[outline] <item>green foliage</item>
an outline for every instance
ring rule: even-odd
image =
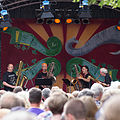
[[[93,4],[97,4],[101,7],[105,6],[103,5],[111,6],[113,8],[120,8],[120,0],[100,0],[100,2],[97,1],[99,0],[88,0],[89,5]],[[81,0],[73,0],[73,2],[79,2]]]

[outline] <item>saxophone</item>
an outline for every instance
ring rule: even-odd
[[[82,85],[80,81],[79,81],[77,77],[79,76],[79,73],[76,65],[74,65],[76,73],[76,77],[72,82],[73,86],[74,84],[74,89],[77,90],[82,90]]]
[[[98,78],[101,76],[99,75],[96,79],[90,76],[88,76],[89,78],[95,82],[100,84],[104,87],[110,87],[108,85],[99,81]]]
[[[53,72],[55,64],[53,61],[50,65],[49,71],[47,73],[47,78],[51,78],[51,75]]]
[[[16,85],[14,86],[18,86],[20,80],[21,74],[23,63],[24,62],[20,61],[18,70],[17,75],[18,77],[17,78]]]
[[[20,61],[18,70],[17,75],[18,76],[17,79],[15,86],[21,86],[22,87],[24,82],[27,78],[24,74],[23,77],[21,81],[20,82],[21,76],[21,75],[23,63],[24,62]]]

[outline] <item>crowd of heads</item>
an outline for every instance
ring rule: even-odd
[[[45,88],[41,90],[37,88],[32,88],[27,91],[24,91],[21,87],[17,87],[12,91],[14,92],[9,92],[2,90],[0,90],[0,120],[52,120],[119,120],[120,118],[120,113],[119,115],[120,109],[119,103],[120,97],[120,83],[118,82],[113,82],[110,87],[104,87],[100,84],[98,83],[94,83],[89,90],[88,88],[87,88],[80,91],[74,91],[71,93],[67,93],[58,87],[52,87],[51,91],[49,88]]]

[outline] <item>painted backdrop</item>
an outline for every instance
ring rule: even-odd
[[[55,66],[54,73],[57,78],[57,82],[54,84],[62,88],[66,89],[66,87],[62,80],[64,78],[71,80],[75,75],[75,71],[73,65],[76,64],[80,73],[81,69],[80,67],[87,64],[90,70],[90,74],[96,79],[99,75],[99,71],[100,67],[106,67],[109,71],[110,75],[111,75],[113,80],[120,80],[120,31],[116,30],[115,24],[116,26],[119,20],[115,19],[95,19],[90,21],[90,24],[87,25],[83,24],[36,24],[36,20],[15,19],[12,24],[14,26],[6,31],[1,33],[1,77],[6,70],[7,63],[13,63],[15,67],[15,71],[17,71],[20,59],[24,62],[22,73],[27,76],[29,80],[26,86],[30,88],[34,85],[34,81],[37,74],[40,71],[42,62],[47,62],[49,65],[53,61],[55,62]],[[104,80],[101,76],[98,80]]]

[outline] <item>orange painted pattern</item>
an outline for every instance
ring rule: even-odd
[[[70,38],[76,37],[78,33],[81,26],[80,24],[67,24],[67,40],[72,39]]]
[[[56,78],[56,84],[55,82],[54,86],[57,86],[62,89],[63,87],[63,83],[62,79],[64,78],[64,74],[59,74]]]
[[[87,25],[82,34],[79,40],[79,42],[76,46],[75,48],[79,48],[83,46],[89,39],[99,27],[101,24],[101,23],[96,24],[95,22],[95,24],[91,24]]]
[[[55,36],[59,38],[61,41],[63,46],[64,42],[63,37],[63,29],[61,24],[51,24],[50,27],[53,34],[53,36]]]
[[[29,24],[31,23],[28,23],[28,26],[32,29],[43,39],[47,42],[47,41],[49,37],[43,26],[44,25],[33,23]]]

